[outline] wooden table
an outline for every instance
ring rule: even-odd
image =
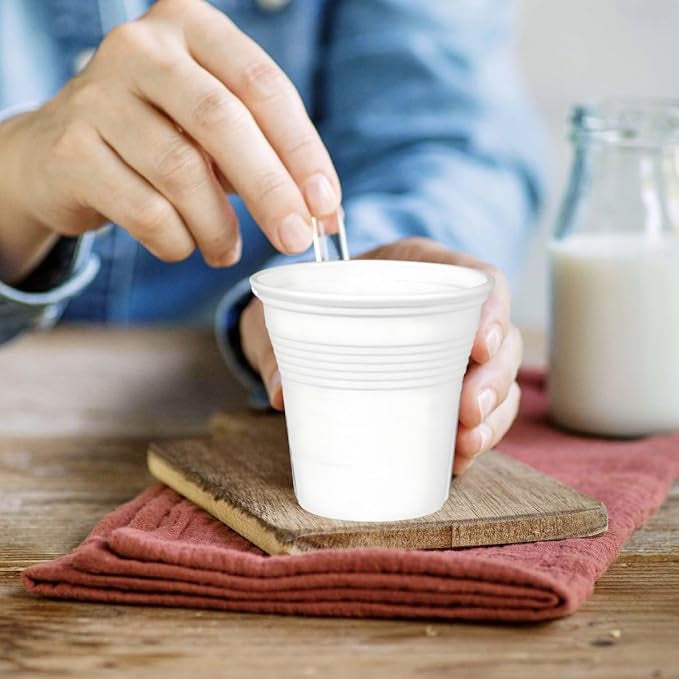
[[[73,603],[35,599],[23,592],[17,576],[25,566],[58,556],[77,545],[99,518],[152,482],[145,469],[146,443],[151,438],[205,432],[207,416],[217,408],[243,403],[243,393],[227,375],[209,332],[181,330],[113,330],[72,328],[23,338],[0,350],[0,676],[76,676],[251,677],[492,677],[679,677],[679,484],[656,516],[630,540],[616,564],[600,579],[593,597],[572,617],[545,624],[517,626],[303,618],[231,614],[211,611]]]

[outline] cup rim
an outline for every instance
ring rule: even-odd
[[[265,302],[276,301],[316,306],[363,308],[367,307],[382,308],[405,308],[447,304],[467,303],[488,296],[494,285],[494,279],[489,273],[475,268],[439,263],[397,260],[363,259],[346,261],[293,263],[261,270],[250,276],[249,281],[254,294]],[[363,293],[335,293],[285,288],[272,284],[267,279],[284,270],[301,269],[320,266],[335,268],[339,267],[401,269],[436,269],[451,275],[450,288],[445,290],[394,294],[382,293],[367,295]],[[464,281],[471,279],[477,281],[471,285]]]

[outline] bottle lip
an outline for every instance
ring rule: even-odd
[[[679,99],[621,97],[619,98],[607,98],[576,105],[573,109],[570,119],[574,141],[597,141],[619,146],[638,147],[658,147],[679,145]]]

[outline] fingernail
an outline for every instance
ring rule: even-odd
[[[280,372],[276,369],[269,379],[267,388],[270,400],[272,399],[277,390],[281,383],[281,379]]]
[[[495,406],[497,401],[497,398],[495,390],[491,388],[483,389],[477,398],[478,407],[481,415],[481,420],[485,420]]]
[[[497,324],[493,324],[486,334],[485,341],[488,356],[491,357],[495,355],[500,347],[502,339],[502,328]]]
[[[337,234],[339,231],[338,214],[336,211],[334,214],[318,219],[320,230],[321,233],[326,235]]]
[[[242,242],[240,236],[232,247],[228,251],[227,253],[219,257],[210,257],[212,258],[204,257],[209,266],[220,268],[221,267],[228,267],[237,263],[240,259],[242,252]]]
[[[229,252],[225,258],[225,265],[230,266],[236,264],[240,260],[242,253],[242,239],[238,238],[236,242]]]
[[[480,443],[476,453],[474,454],[478,454],[487,450],[490,446],[492,439],[493,433],[490,427],[485,424],[480,424],[476,429],[478,439]]]
[[[293,213],[285,218],[281,223],[279,229],[279,238],[284,248],[291,253],[299,253],[308,249],[312,241],[312,234],[311,227],[299,214]]]
[[[307,203],[312,214],[318,217],[328,215],[332,213],[337,209],[338,201],[338,197],[329,180],[320,173],[316,173],[304,183],[304,192]]]

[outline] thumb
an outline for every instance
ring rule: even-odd
[[[283,398],[280,375],[271,343],[269,338],[264,319],[263,304],[257,299],[253,299],[244,310],[241,316],[240,325],[241,345],[245,356],[252,367],[260,376],[265,386],[271,406],[277,410],[283,410]]]
[[[266,340],[267,348],[263,353],[263,357],[261,363],[261,367],[259,371],[267,391],[270,404],[275,410],[283,410],[284,406],[281,379],[280,374],[270,342],[267,335]]]

